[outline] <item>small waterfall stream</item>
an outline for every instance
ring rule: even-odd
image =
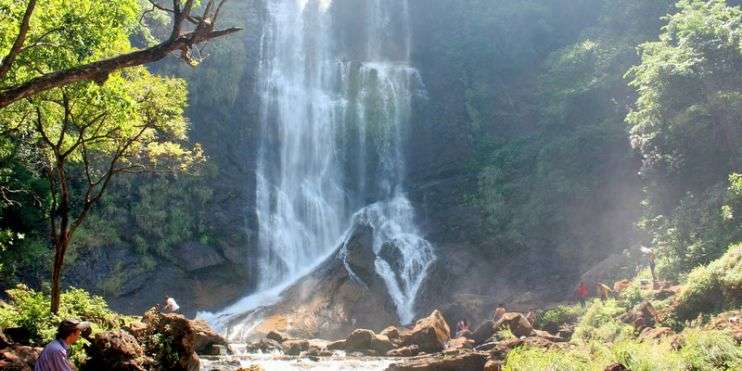
[[[339,248],[344,249],[346,241],[359,224],[372,227],[376,272],[384,280],[402,323],[409,323],[414,317],[414,301],[428,268],[435,258],[433,246],[423,238],[414,221],[414,209],[404,192],[405,166],[403,149],[413,99],[424,96],[424,86],[417,71],[410,64],[410,34],[406,0],[366,0],[358,30],[341,30],[337,27],[332,0],[266,0],[266,15],[261,42],[258,90],[260,101],[260,139],[258,153],[256,207],[259,229],[259,290],[220,313],[203,317],[229,319],[278,300],[281,291],[306,274]],[[340,42],[352,32],[352,42]],[[234,333],[243,334],[249,329],[243,328]]]

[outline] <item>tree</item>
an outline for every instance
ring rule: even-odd
[[[161,60],[174,51],[180,51],[183,59],[192,63],[191,52],[194,47],[209,40],[240,31],[239,27],[214,30],[222,8],[227,0],[220,0],[217,5],[214,0],[208,0],[200,17],[192,14],[195,0],[172,0],[172,7],[162,6],[158,0],[147,0],[152,7],[149,11],[142,12],[138,2],[127,0],[113,6],[107,2],[92,2],[76,1],[68,2],[51,0],[44,3],[41,16],[36,14],[37,0],[29,0],[18,23],[16,35],[0,65],[0,78],[4,82],[0,87],[0,109],[14,102],[54,88],[81,81],[104,82],[112,72],[125,68],[141,65]],[[141,13],[140,20],[148,13],[154,11],[165,12],[172,15],[172,28],[168,38],[150,47],[140,50],[131,50],[125,53],[57,68],[37,71],[30,66],[18,66],[18,61],[26,53],[51,45],[50,40],[56,37],[62,37],[71,32],[66,26],[80,27],[84,25],[83,20],[92,21],[88,26],[97,25],[104,28],[112,25],[100,22],[81,13],[87,10],[94,14],[96,9],[110,6],[122,12],[118,15],[126,17],[126,13]],[[69,16],[58,28],[49,28],[44,17],[54,17],[56,11]],[[10,14],[17,14],[18,3],[6,0],[0,3]],[[9,25],[2,25],[4,34],[11,34]],[[186,24],[192,25],[192,30],[187,30]],[[21,69],[14,76],[13,69]]]
[[[653,235],[652,244],[658,248],[660,274],[671,277],[718,258],[730,244],[738,239],[742,229],[738,219],[724,217],[721,208],[733,197],[727,183],[730,173],[739,172],[742,137],[742,73],[742,9],[728,5],[724,0],[682,0],[677,3],[678,11],[664,19],[668,22],[658,40],[640,45],[641,63],[629,70],[627,77],[639,96],[626,120],[631,126],[631,143],[642,156],[642,174],[646,190],[646,216],[639,224]]]
[[[149,171],[182,171],[203,160],[200,147],[187,148],[183,145],[187,137],[187,121],[183,118],[187,89],[183,80],[153,76],[142,66],[108,71],[105,79],[94,83],[83,78],[40,90],[0,111],[3,134],[37,145],[34,164],[47,180],[50,193],[47,204],[50,238],[55,251],[51,284],[51,309],[55,314],[59,307],[61,273],[70,241],[93,207],[105,193],[113,177],[119,174]],[[64,76],[77,65],[90,66],[109,55],[129,56],[132,49],[129,39],[143,13],[137,0],[123,0],[112,3],[89,0],[49,1],[37,9],[40,24],[32,29],[35,41],[24,51],[18,53],[7,73],[12,81],[21,81],[39,71],[60,70]],[[7,39],[0,39],[0,51],[8,47]],[[0,3],[7,9],[13,2]],[[28,6],[26,14],[35,9]],[[49,75],[42,73],[39,79]]]

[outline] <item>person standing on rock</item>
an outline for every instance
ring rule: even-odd
[[[656,256],[654,250],[651,248],[643,247],[642,245],[641,250],[647,257],[653,281],[653,285],[656,285],[657,280],[655,270],[656,262],[655,264]]]
[[[76,343],[81,336],[89,334],[91,328],[89,323],[72,320],[63,320],[58,327],[55,339],[44,348],[36,362],[34,367],[34,371],[72,371],[73,367],[69,361],[69,356],[70,346]]]
[[[578,286],[575,291],[577,297],[582,307],[585,307],[585,301],[587,297],[588,293],[588,288],[584,281],[580,281],[579,285]]]

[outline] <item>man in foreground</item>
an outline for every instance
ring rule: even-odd
[[[91,329],[89,323],[72,320],[63,320],[58,327],[55,339],[46,346],[43,350],[35,364],[34,371],[71,371],[73,369],[68,359],[70,346],[76,343],[84,333],[89,333]]]

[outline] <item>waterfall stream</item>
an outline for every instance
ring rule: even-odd
[[[418,72],[410,64],[410,35],[406,0],[366,0],[358,30],[340,30],[331,0],[266,0],[266,17],[261,38],[261,56],[258,71],[258,96],[260,100],[260,134],[257,164],[256,212],[258,220],[259,281],[258,292],[225,309],[222,314],[236,315],[276,301],[282,291],[340,248],[344,250],[346,241],[359,224],[372,227],[376,271],[383,279],[402,323],[409,323],[414,317],[414,301],[429,266],[435,258],[433,248],[421,235],[414,221],[414,209],[404,193],[405,165],[403,150],[413,99],[424,96],[424,87]]]

